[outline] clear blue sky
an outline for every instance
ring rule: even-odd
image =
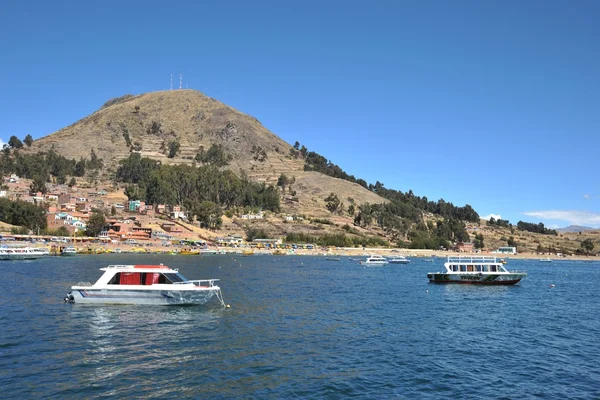
[[[178,73],[184,73],[184,86],[198,90],[259,119],[269,129],[292,145],[296,140],[358,177],[435,200],[442,198],[457,205],[471,204],[482,217],[493,213],[511,221],[542,222],[553,228],[574,224],[600,227],[600,190],[598,156],[600,141],[600,1],[307,1],[297,2],[275,1],[178,2],[150,1],[6,1],[0,9],[0,137],[5,143],[11,135],[43,137],[97,110],[106,100],[127,93],[136,94],[169,88],[170,73],[178,87]]]

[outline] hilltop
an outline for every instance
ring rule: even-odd
[[[106,177],[114,174],[119,161],[136,152],[165,164],[185,164],[192,165],[198,152],[209,149],[212,144],[222,145],[225,151],[232,156],[228,168],[237,173],[244,171],[251,180],[275,185],[280,175],[284,174],[294,180],[293,187],[297,192],[293,201],[286,201],[282,206],[286,211],[319,215],[327,215],[324,199],[333,191],[341,199],[351,198],[357,204],[387,202],[383,198],[359,185],[311,171],[304,171],[304,160],[289,153],[292,146],[265,128],[257,119],[232,108],[195,90],[173,90],[134,95],[126,95],[109,101],[97,111],[67,127],[33,142],[29,152],[47,151],[52,148],[59,154],[71,159],[89,158],[91,149],[104,161]],[[180,151],[172,158],[168,158],[169,144],[176,140],[180,145]]]

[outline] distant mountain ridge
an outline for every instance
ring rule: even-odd
[[[580,232],[595,230],[595,228],[588,227],[576,225],[571,225],[566,227],[558,229],[556,230],[560,233],[564,233],[575,232],[575,233]]]

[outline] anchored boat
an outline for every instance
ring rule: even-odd
[[[65,298],[65,302],[88,304],[108,304],[163,305],[198,305],[207,303],[210,299],[216,296],[220,303],[224,306],[220,287],[214,284],[219,279],[193,280],[188,280],[175,269],[161,265],[112,265],[99,269],[105,272],[94,285],[82,283],[71,287],[72,291]]]
[[[30,247],[2,247],[0,250],[0,260],[27,260],[40,258],[45,256],[49,254],[49,250],[45,249]]]
[[[395,256],[391,258],[388,259],[388,262],[392,264],[406,264],[410,263],[410,260],[405,257],[400,255],[401,256]]]
[[[451,283],[474,284],[499,285],[512,285],[517,283],[523,278],[527,276],[526,271],[508,271],[501,262],[494,257],[483,257],[448,257],[447,261],[444,265],[446,272],[427,273],[430,283]]]
[[[387,265],[389,261],[385,258],[381,256],[374,255],[369,257],[364,261],[360,261],[361,264],[366,265]]]

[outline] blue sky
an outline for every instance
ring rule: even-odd
[[[600,3],[593,1],[309,1],[145,2],[8,1],[0,9],[0,74],[3,78],[0,100],[0,137],[5,143],[11,135],[43,137],[97,110],[106,100],[127,93],[136,94],[168,88],[171,73],[177,88],[179,72],[184,74],[184,86],[198,90],[259,119],[269,129],[292,145],[296,140],[358,177],[435,200],[442,198],[457,205],[471,204],[481,216],[493,214],[515,223],[520,220],[558,227],[574,224],[600,227],[600,189],[598,161],[600,114]]]

